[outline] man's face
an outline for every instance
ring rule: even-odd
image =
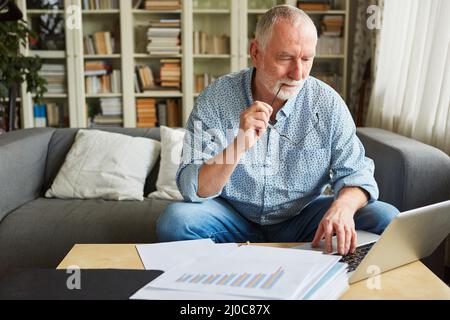
[[[288,20],[280,20],[274,25],[271,38],[268,41],[264,50],[257,49],[256,59],[253,61],[257,70],[257,76],[269,92],[275,95],[282,85],[278,97],[283,100],[287,100],[298,94],[310,73],[313,63],[317,41],[317,34],[315,28],[307,23],[299,21],[292,25]]]

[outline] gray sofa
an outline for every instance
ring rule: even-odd
[[[16,131],[0,136],[0,276],[10,268],[23,267],[55,267],[75,243],[149,243],[157,241],[155,234],[155,222],[169,201],[146,199],[142,202],[134,201],[74,200],[47,199],[42,196],[50,186],[62,164],[74,140],[77,129],[51,129],[47,128]],[[442,152],[434,148],[383,130],[368,128],[359,128],[358,134],[364,145],[368,156],[375,160],[376,168],[376,179],[379,184],[381,199],[394,205],[402,211],[450,199],[450,158]],[[159,129],[111,129],[110,131],[136,136],[141,136],[160,140]],[[148,177],[145,186],[145,195],[154,190],[159,166],[159,161]],[[438,261],[436,265],[443,268],[443,249],[442,261]]]

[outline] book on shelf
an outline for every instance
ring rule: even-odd
[[[332,1],[330,0],[301,0],[297,1],[297,7],[300,9],[307,11],[327,11],[331,9],[332,7]]]
[[[122,107],[122,99],[120,98],[101,98],[100,101],[100,106],[102,115],[107,116],[122,116],[123,112]]]
[[[179,127],[181,123],[180,120],[180,108],[178,99],[165,99],[157,101],[155,98],[144,98],[136,100],[136,110],[137,122],[136,126],[139,128],[149,128],[158,126],[162,126]]]
[[[217,36],[212,34],[212,36],[207,33],[203,31],[194,31],[193,38],[193,42],[194,54],[230,54],[230,37],[226,35]]]
[[[333,37],[339,37],[342,35],[342,31],[344,26],[344,17],[339,15],[324,15],[321,22],[321,35]]]
[[[132,8],[135,9],[143,9],[144,1],[145,0],[132,0]]]
[[[40,71],[39,72],[40,76],[44,78],[47,82],[46,89],[47,87],[47,93],[52,94],[61,94],[66,93],[66,68],[64,64],[52,64],[44,63]]]
[[[92,120],[91,128],[113,127],[119,127],[123,125],[123,120],[122,116],[106,116],[98,114],[97,116],[96,114]]]
[[[82,0],[83,9],[86,10],[99,10],[118,9],[119,7],[119,0]]]
[[[156,127],[157,121],[156,103],[156,99],[150,98],[143,99],[136,99],[136,109],[137,121],[136,125],[138,128],[149,127]]]
[[[181,36],[180,19],[161,19],[157,21],[151,21],[150,26],[147,31],[147,41],[148,39],[147,52],[151,55],[175,55],[181,53]]]
[[[181,8],[181,1],[179,0],[146,0],[144,4],[145,11],[146,10],[154,10],[152,11],[159,10],[169,10],[167,11],[174,10],[180,10]]]
[[[343,42],[344,38],[340,37],[321,35],[318,39],[317,44],[316,51],[318,55],[339,55],[343,54],[344,43]]]
[[[166,88],[174,88],[181,89],[181,60],[177,59],[161,59],[160,78],[161,83],[161,87]]]
[[[110,55],[115,53],[116,41],[114,37],[110,31],[100,31],[95,33],[92,35],[85,35],[83,41],[84,49],[84,53],[90,55],[96,55],[94,54],[103,55]]]
[[[34,104],[33,108],[34,120],[34,125],[36,128],[49,127],[68,127],[69,125],[68,113],[63,103],[47,102],[42,104]]]
[[[119,127],[123,125],[123,115],[122,100],[119,98],[101,98],[99,104],[88,104],[86,105],[88,113],[88,126],[93,128],[112,127]]]
[[[167,126],[167,106],[166,102],[159,102],[157,105],[157,111],[158,125],[161,126]]]
[[[149,66],[145,65],[137,65],[135,68],[135,89],[136,93],[140,93],[144,91],[154,89],[155,87],[155,83],[152,70]]]
[[[166,109],[167,115],[167,126],[172,127],[178,127],[181,125],[180,118],[181,113],[180,111],[179,100],[175,99],[167,99],[166,104],[167,102],[167,111]]]
[[[104,61],[85,61],[85,89],[86,93],[90,94],[107,93],[121,93],[122,89],[121,82],[121,71],[113,69],[109,64]]]
[[[181,20],[179,19],[169,19],[166,18],[162,19],[156,19],[150,20],[149,25],[154,28],[156,27],[161,28],[172,28],[170,27],[177,28],[181,28]]]
[[[195,91],[196,93],[200,93],[202,91],[210,84],[217,79],[216,78],[216,77],[211,75],[207,73],[203,73],[205,74],[195,74],[194,77]]]

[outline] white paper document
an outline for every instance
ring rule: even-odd
[[[197,240],[181,241],[150,244],[135,245],[137,250],[146,270],[158,270],[167,271],[174,267],[192,260],[194,260],[198,257],[203,256],[217,257],[230,252],[238,247],[236,243],[216,244],[210,239],[201,239]]]
[[[215,256],[201,255],[195,259],[191,259],[170,269],[135,294],[132,299],[152,299],[156,297],[184,297],[188,299],[216,299],[243,299],[302,299],[310,292],[323,276],[329,272],[336,264],[341,257],[325,255],[319,253],[292,249],[287,249],[253,246],[241,246],[224,254]]]

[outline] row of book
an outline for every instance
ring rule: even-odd
[[[43,104],[34,104],[33,110],[34,114],[34,126],[38,128],[47,127],[69,127],[69,121],[67,109],[66,109],[64,104],[60,103],[47,102]]]
[[[230,37],[226,35],[217,36],[215,35],[210,35],[206,32],[202,31],[194,31],[193,38],[193,45],[194,54],[230,54]]]
[[[116,51],[116,42],[115,38],[110,31],[100,31],[95,33],[92,35],[88,35],[84,36],[83,44],[84,46],[84,53],[90,55],[97,54],[101,55],[114,54]]]
[[[52,94],[59,94],[66,93],[66,68],[64,64],[52,64],[44,63],[40,71],[39,70],[39,75],[44,78],[47,82],[47,93]]]
[[[172,88],[181,89],[181,59],[161,59],[160,78],[160,86],[163,88]]]
[[[83,9],[86,10],[97,10],[118,9],[119,7],[119,0],[84,0],[82,1]]]
[[[181,118],[180,106],[177,99],[169,99],[158,101],[153,98],[147,98],[143,99],[137,99],[136,103],[137,125],[138,128],[149,128],[159,126],[179,127],[181,124],[180,118]]]
[[[122,93],[121,78],[121,71],[112,69],[105,61],[86,61],[85,64],[85,89],[86,93],[90,94],[107,93]]]
[[[297,7],[303,10],[308,11],[323,11],[330,10],[331,7],[332,9],[332,1],[330,0],[300,0],[298,1],[297,2]]]
[[[146,0],[144,4],[144,9],[147,10],[151,10],[155,11],[160,10],[180,10],[181,8],[181,0]]]
[[[135,88],[135,92],[138,93],[144,92],[149,90],[156,89],[156,86],[152,70],[149,66],[145,65],[137,65],[135,68],[135,82],[134,80]]]
[[[327,36],[321,35],[318,39],[316,50],[316,51],[318,55],[336,55],[343,54],[344,50],[344,47],[343,38],[339,37]]]
[[[122,93],[121,84],[121,70],[112,70],[112,73],[110,74],[99,76],[90,76],[85,78],[85,89],[87,94],[115,93]]]
[[[87,105],[89,117],[88,122],[88,126],[100,128],[101,127],[118,127],[123,126],[123,113],[122,102],[121,98],[101,98],[100,101],[100,108],[91,105]]]
[[[148,39],[147,52],[151,55],[175,55],[181,53],[181,30],[180,19],[162,19],[150,21],[150,26],[147,31],[147,41]]]
[[[194,75],[195,92],[198,93],[199,93],[202,91],[210,84],[217,79],[216,78],[216,77],[211,75],[207,73],[203,73],[205,74],[198,74]]]
[[[181,61],[178,59],[161,59],[161,65],[158,78],[155,78],[153,69],[148,65],[137,65],[135,69],[134,84],[136,93],[140,93],[153,90],[176,89],[181,89]]]
[[[322,17],[321,26],[321,35],[333,37],[341,37],[344,25],[344,16],[340,15],[325,15]]]

